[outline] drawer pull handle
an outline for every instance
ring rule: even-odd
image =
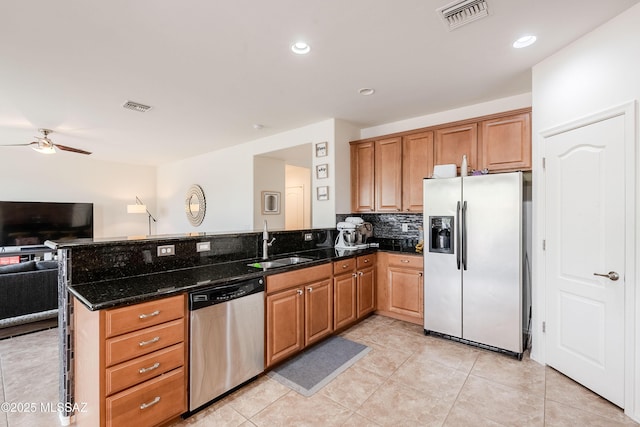
[[[160,314],[160,310],[155,310],[154,312],[147,314],[141,314],[139,315],[139,319],[145,319],[151,317],[157,316]]]
[[[369,259],[364,259],[364,263],[368,263],[369,261]]]
[[[345,264],[343,265],[342,266],[343,270],[344,269],[348,268],[348,266],[349,265]]]
[[[161,337],[157,336],[152,339],[147,341],[143,341],[139,342],[139,346],[141,347],[158,342],[161,339],[159,338]]]
[[[148,403],[144,403],[140,405],[140,409],[143,410],[152,406],[160,402],[161,398],[160,396],[156,396],[152,401]]]
[[[400,262],[405,263],[409,263],[410,261],[406,259],[401,259]]]
[[[160,367],[160,363],[158,362],[155,363],[155,364],[149,367],[139,369],[139,373],[142,374],[156,369]]]

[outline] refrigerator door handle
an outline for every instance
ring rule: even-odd
[[[456,242],[457,250],[456,259],[457,265],[457,269],[460,270],[461,266],[461,241],[460,212],[461,208],[460,201],[457,202],[456,218],[456,222],[458,225],[456,228],[456,236],[457,244]]]
[[[462,221],[461,225],[462,231],[462,247],[461,251],[462,263],[463,268],[466,272],[467,268],[467,238],[466,221],[467,203],[468,202],[464,201],[462,209]]]

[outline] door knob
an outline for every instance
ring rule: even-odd
[[[605,274],[594,273],[595,276],[605,277],[613,281],[617,281],[619,278],[620,277],[618,273],[614,271],[610,271],[609,273]]]

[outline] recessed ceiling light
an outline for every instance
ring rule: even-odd
[[[521,37],[514,42],[513,45],[514,48],[523,48],[531,45],[536,42],[537,38],[533,35],[528,35]]]
[[[295,43],[291,46],[291,50],[295,53],[301,55],[306,54],[310,52],[310,47],[307,43],[300,41]]]
[[[253,124],[253,128],[257,130],[260,130],[264,128],[264,125],[256,123],[257,124]]]
[[[372,88],[362,88],[358,91],[360,95],[365,96],[369,96],[374,94],[375,92],[376,91]]]

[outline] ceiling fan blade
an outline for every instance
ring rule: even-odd
[[[87,151],[76,148],[71,147],[57,144],[53,144],[55,147],[61,150],[80,154],[89,155],[93,153]]]
[[[25,146],[29,146],[33,143],[27,143],[25,144],[12,144],[0,145],[0,146],[5,147],[10,147]]]

